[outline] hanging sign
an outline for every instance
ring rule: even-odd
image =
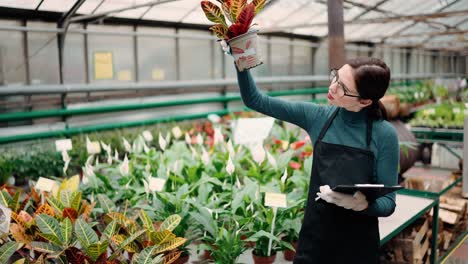
[[[109,80],[113,79],[113,56],[112,52],[94,52],[94,79],[97,80]]]

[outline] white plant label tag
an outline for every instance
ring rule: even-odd
[[[12,213],[11,209],[0,204],[0,233],[3,234],[7,234],[9,233],[11,218],[11,213]]]
[[[453,108],[453,113],[456,114],[460,113],[460,108]]]
[[[56,181],[42,177],[40,177],[37,182],[35,186],[36,189],[42,192],[42,191],[46,192],[50,192],[55,188],[53,187],[58,186],[58,184]]]
[[[427,115],[435,114],[435,109],[433,108],[429,108],[431,109],[426,109],[425,108],[424,113]]]
[[[60,152],[65,151],[72,150],[72,143],[71,139],[61,139],[63,140],[59,140],[55,141],[56,149],[56,151]]]
[[[153,140],[153,137],[150,131],[146,130],[142,132],[143,137],[145,140],[145,141],[149,142]]]
[[[265,138],[269,135],[274,123],[274,119],[270,117],[266,117],[264,118],[241,118],[233,122],[234,129],[234,142],[237,144],[250,145],[261,144]]]
[[[286,208],[287,207],[287,203],[286,194],[278,193],[274,193],[266,192],[265,195],[265,206],[276,207]]]
[[[158,191],[158,192],[162,191],[164,186],[166,182],[166,179],[157,178],[153,177],[152,176],[149,180],[149,187],[150,191]]]
[[[87,150],[88,154],[99,154],[101,151],[100,143],[97,141],[94,141],[90,142],[87,146]]]

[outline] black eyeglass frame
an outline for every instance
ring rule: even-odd
[[[343,97],[345,96],[357,98],[362,98],[358,95],[354,95],[349,93],[349,89],[339,80],[338,69],[332,68],[330,71],[329,79],[330,83],[332,83],[337,82],[338,86],[342,89],[344,93]],[[336,79],[334,82],[333,80],[336,78]]]

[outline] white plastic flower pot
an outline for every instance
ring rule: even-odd
[[[231,53],[234,58],[237,67],[239,71],[250,69],[262,64],[261,56],[258,43],[258,30],[253,30],[246,33],[233,38],[227,41],[231,49]]]

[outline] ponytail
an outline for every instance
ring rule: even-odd
[[[372,104],[367,107],[368,109],[368,118],[372,120],[380,120],[378,119],[388,120],[386,110],[383,104],[380,100],[376,101],[373,101]]]

